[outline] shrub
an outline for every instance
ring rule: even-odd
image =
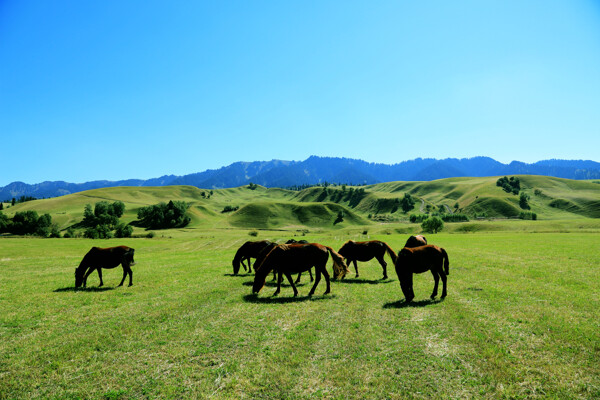
[[[436,233],[442,230],[444,225],[443,220],[440,218],[436,216],[432,216],[426,220],[421,224],[421,226],[424,232],[432,233]]]
[[[527,220],[537,220],[537,214],[532,212],[526,211],[522,211],[524,212],[520,212],[519,217],[520,219]]]
[[[171,201],[167,204],[163,202],[158,204],[146,207],[142,207],[138,212],[138,218],[140,221],[140,225],[149,229],[157,229],[180,228],[186,226],[192,220],[187,214],[188,205],[182,201]]]
[[[255,231],[250,231],[249,234],[251,236],[256,237],[258,236],[258,232],[254,230]]]
[[[117,225],[115,232],[115,237],[120,238],[127,238],[132,236],[133,230],[132,226],[128,224],[129,225],[126,225],[122,223],[121,223]]]
[[[63,235],[63,238],[72,238],[76,237],[75,232],[73,229],[74,228],[69,227],[65,232]]]
[[[222,213],[233,212],[238,210],[239,208],[239,206],[233,206],[227,205],[227,207],[226,205],[222,211]]]
[[[409,217],[409,221],[412,223],[420,223],[429,218],[429,215],[425,214],[411,214]]]

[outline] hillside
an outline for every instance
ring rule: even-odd
[[[422,182],[391,182],[359,187],[342,186],[314,187],[296,191],[258,186],[253,190],[246,186],[208,191],[189,186],[147,187],[119,187],[96,189],[50,199],[36,200],[18,204],[3,211],[9,218],[17,211],[35,210],[40,214],[48,212],[61,231],[82,221],[84,206],[101,201],[124,201],[126,208],[122,220],[127,223],[135,221],[140,207],[173,200],[187,201],[192,221],[184,230],[213,228],[224,229],[337,229],[354,226],[364,226],[387,222],[404,224],[408,223],[409,214],[444,211],[465,214],[472,219],[477,215],[484,215],[489,218],[516,218],[522,210],[519,205],[519,196],[507,193],[496,185],[497,177],[480,178],[453,178]],[[589,181],[579,181],[549,177],[520,175],[521,190],[529,196],[530,211],[536,213],[538,220],[579,220],[587,218],[600,218],[600,184]],[[399,202],[406,193],[410,194],[415,201],[415,208],[405,215],[399,207]],[[231,212],[223,212],[226,207],[236,210]]]
[[[186,185],[209,189],[237,187],[253,183],[268,187],[291,187],[324,183],[369,184],[396,181],[429,181],[454,177],[478,177],[508,175],[538,175],[580,180],[589,179],[600,179],[600,163],[592,161],[574,160],[545,160],[530,164],[514,161],[509,164],[504,164],[488,157],[478,157],[458,159],[450,158],[441,160],[426,158],[420,158],[391,165],[378,163],[371,163],[356,159],[312,156],[303,161],[285,161],[279,160],[247,162],[237,162],[221,168],[182,176],[167,175],[147,180],[133,179],[118,181],[96,181],[77,184],[59,181],[34,184],[15,182],[0,188],[0,200],[8,200],[25,196],[40,198],[55,197],[105,187],[128,186],[149,187],[153,186]]]

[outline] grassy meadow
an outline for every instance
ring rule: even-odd
[[[600,262],[597,233],[526,233],[514,232],[428,235],[429,241],[447,249],[450,257],[449,295],[444,301],[429,301],[433,283],[430,273],[415,277],[415,302],[405,305],[393,268],[387,281],[381,280],[381,267],[374,261],[359,264],[360,278],[355,280],[353,271],[344,281],[332,283],[332,294],[324,296],[325,285],[323,280],[312,299],[306,296],[310,288],[307,275],[303,276],[298,299],[292,297],[292,289],[286,284],[278,297],[272,297],[275,287],[269,282],[257,297],[251,294],[252,274],[232,275],[231,261],[238,246],[250,238],[245,231],[212,231],[201,235],[112,240],[4,238],[0,242],[0,398],[62,398],[125,399],[156,398],[271,398],[276,399],[417,398],[598,398],[600,394],[600,330],[598,326]],[[122,270],[104,270],[105,287],[99,288],[97,274],[90,276],[87,290],[74,290],[74,269],[91,245],[107,246],[125,244],[137,249],[132,287],[117,287]],[[348,239],[382,239],[398,250],[407,238],[406,234],[366,235],[338,230],[303,237],[338,248]],[[292,234],[278,231],[261,231],[258,239],[285,240]]]
[[[147,232],[136,226],[135,238],[100,240],[0,237],[0,399],[241,399],[428,399],[432,398],[477,399],[600,399],[600,295],[599,282],[600,184],[523,175],[521,185],[530,195],[531,211],[538,213],[538,221],[510,220],[518,210],[518,198],[495,187],[495,178],[456,178],[430,182],[394,182],[366,187],[362,197],[350,197],[339,187],[293,191],[247,187],[209,191],[186,186],[154,188],[109,188],[18,204],[3,211],[9,217],[17,211],[31,210],[50,214],[62,231],[82,220],[84,204],[120,200],[126,204],[123,222],[135,221],[138,208],[170,199],[187,201],[192,221],[186,228],[154,231],[154,238],[144,238]],[[406,214],[394,210],[394,200],[409,192],[418,200],[415,211],[422,207],[457,206],[466,213],[485,211],[492,219],[446,224],[442,233],[426,235],[430,243],[445,247],[451,260],[447,299],[430,301],[433,280],[430,273],[415,276],[415,302],[406,305],[392,264],[387,255],[389,280],[382,280],[382,269],[375,260],[359,264],[360,278],[354,278],[354,268],[344,281],[332,282],[332,293],[326,296],[324,279],[311,299],[307,297],[311,285],[305,273],[296,299],[285,280],[280,295],[274,298],[275,285],[270,280],[258,296],[252,294],[253,274],[232,275],[231,261],[237,249],[247,240],[305,239],[338,249],[346,240],[383,240],[398,252],[410,234],[420,233],[420,225],[408,223]],[[123,270],[103,270],[104,287],[99,288],[97,273],[88,277],[88,289],[74,289],[74,270],[91,246],[105,247],[125,244],[136,249],[132,287],[117,287]],[[387,223],[369,218],[369,214],[385,216]],[[239,207],[235,212],[221,213],[225,206]],[[342,210],[345,217],[341,223],[332,223]]]

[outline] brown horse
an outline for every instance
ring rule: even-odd
[[[421,246],[426,245],[427,245],[427,241],[425,237],[422,235],[418,235],[416,236],[410,236],[406,243],[404,247],[412,248]]]
[[[439,279],[441,277],[443,284],[442,299],[446,297],[447,293],[447,277],[449,274],[449,257],[444,249],[434,245],[425,245],[420,247],[410,248],[405,247],[399,253],[395,265],[396,272],[398,276],[402,290],[407,302],[411,302],[415,296],[413,289],[413,274],[426,272],[427,270],[431,271],[435,281],[434,289],[431,295],[432,300],[437,296]]]
[[[353,262],[356,273],[356,277],[358,278],[359,274],[357,266],[357,261],[364,262],[376,258],[382,267],[383,269],[383,279],[387,279],[387,264],[384,260],[384,256],[386,251],[395,264],[396,258],[396,253],[385,242],[376,240],[361,242],[356,242],[349,239],[337,252],[344,257],[348,263]]]
[[[279,245],[272,249],[256,271],[253,287],[253,293],[258,293],[264,287],[267,275],[273,270],[277,270],[278,276],[278,286],[274,296],[280,293],[282,277],[284,274],[292,286],[294,293],[294,297],[298,296],[298,291],[291,277],[291,274],[302,272],[314,267],[316,273],[315,282],[309,293],[309,297],[313,295],[317,286],[321,279],[321,275],[324,275],[327,286],[326,290],[324,294],[330,293],[330,277],[326,267],[329,256],[331,254],[333,262],[334,279],[342,277],[347,273],[347,267],[342,257],[330,247],[315,243],[310,244],[285,244]]]
[[[84,257],[75,272],[75,287],[86,286],[87,278],[94,270],[98,271],[100,282],[99,286],[103,286],[102,273],[101,268],[110,269],[122,265],[123,270],[123,278],[118,286],[122,286],[127,274],[129,275],[129,286],[132,286],[132,271],[130,267],[135,264],[134,259],[134,249],[126,246],[118,246],[116,247],[104,248],[92,247]]]
[[[261,241],[248,241],[243,244],[237,251],[232,262],[233,270],[234,275],[237,275],[240,269],[240,263],[244,268],[247,272],[251,272],[251,258],[257,259],[255,263],[255,269],[260,255],[263,250],[273,243],[267,240]],[[247,267],[243,260],[246,260],[248,264]]]

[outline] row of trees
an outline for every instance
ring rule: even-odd
[[[16,212],[12,219],[10,219],[0,211],[0,233],[11,233],[17,235],[34,235],[44,237],[60,237],[60,233],[57,226],[53,224],[51,216],[47,213],[40,216],[36,211],[29,211]]]

